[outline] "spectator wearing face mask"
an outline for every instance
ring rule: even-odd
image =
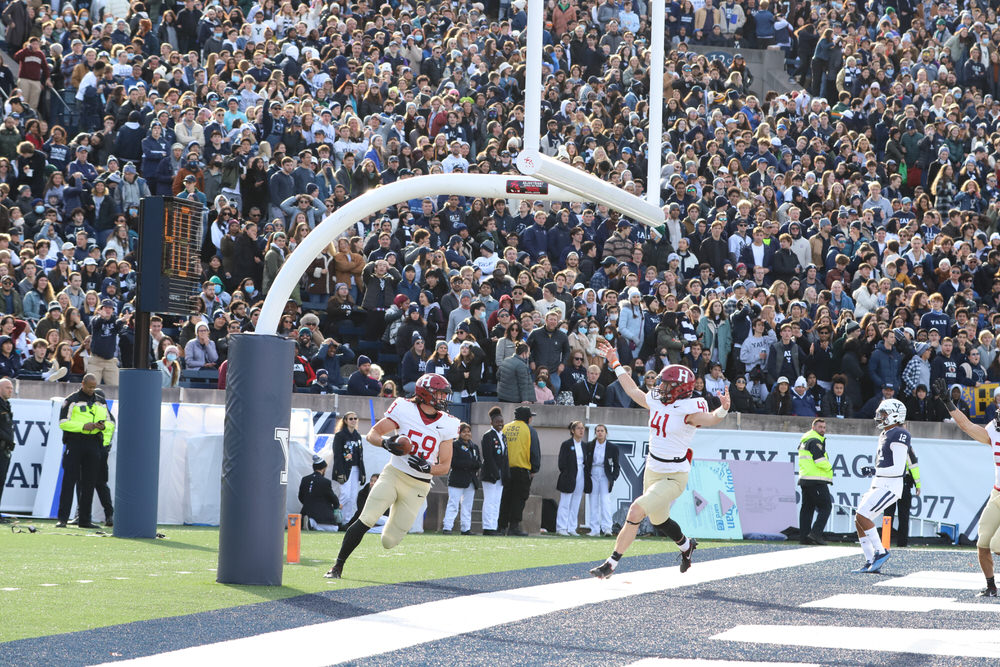
[[[181,370],[179,358],[179,351],[176,346],[170,345],[164,351],[164,356],[156,362],[155,367],[161,372],[161,386],[165,388],[170,387],[176,387],[178,383]]]

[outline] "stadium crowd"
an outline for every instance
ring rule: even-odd
[[[311,264],[284,311],[280,333],[296,340],[295,390],[390,396],[407,394],[421,372],[436,371],[450,379],[458,403],[496,394],[499,401],[631,406],[597,351],[598,336],[612,342],[641,385],[651,386],[664,363],[684,363],[698,373],[698,395],[730,386],[735,411],[836,417],[871,416],[882,396],[905,397],[911,420],[943,418],[927,390],[940,377],[955,389],[1000,380],[997,345],[1000,245],[997,173],[1000,131],[1000,30],[995,7],[985,3],[881,2],[669,1],[663,137],[647,137],[650,37],[647,0],[549,0],[545,12],[541,151],[642,197],[649,186],[659,189],[665,224],[650,229],[596,204],[442,196],[404,201],[354,225]],[[0,151],[0,375],[67,381],[90,369],[111,385],[133,358],[138,212],[142,197],[170,194],[206,205],[202,285],[188,318],[153,317],[150,357],[171,387],[193,374],[224,379],[230,336],[253,329],[261,303],[286,258],[325,216],[374,188],[427,173],[516,174],[524,127],[526,0],[433,2],[97,1],[44,4],[14,0],[1,4],[8,67],[0,70],[4,101]],[[695,54],[692,45],[782,49],[792,92],[755,95],[745,59]],[[663,152],[660,182],[645,183],[648,150]]]

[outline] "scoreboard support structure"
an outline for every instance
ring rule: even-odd
[[[120,372],[115,502],[116,512],[113,534],[121,538],[155,538],[157,525],[159,457],[160,447],[161,373],[155,369],[150,370],[150,319],[153,312],[186,315],[189,310],[192,286],[200,282],[201,267],[198,262],[203,228],[203,208],[200,203],[168,197],[150,197],[140,203],[140,245],[138,251],[138,296],[136,304],[134,356],[132,368]]]

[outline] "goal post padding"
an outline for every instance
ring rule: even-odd
[[[287,457],[293,380],[294,342],[275,335],[239,334],[234,336],[229,349],[226,389],[226,407],[223,454],[217,582],[222,583],[252,585],[281,585],[282,579],[287,473]]]

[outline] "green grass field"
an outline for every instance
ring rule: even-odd
[[[389,552],[382,549],[377,536],[367,536],[345,568],[345,580],[330,580],[322,578],[338,551],[342,535],[307,532],[302,535],[301,564],[285,566],[282,587],[220,585],[215,582],[218,546],[218,528],[163,526],[164,540],[123,540],[76,528],[56,529],[53,522],[37,522],[38,534],[14,534],[4,526],[0,533],[0,607],[5,621],[0,625],[0,642],[224,608],[328,590],[505,571],[542,566],[601,561],[610,553],[611,538],[561,537],[514,538],[428,534],[407,536],[399,546]],[[672,551],[676,548],[662,539],[639,539],[628,552],[630,556]],[[734,543],[705,541],[701,547],[723,546]]]

